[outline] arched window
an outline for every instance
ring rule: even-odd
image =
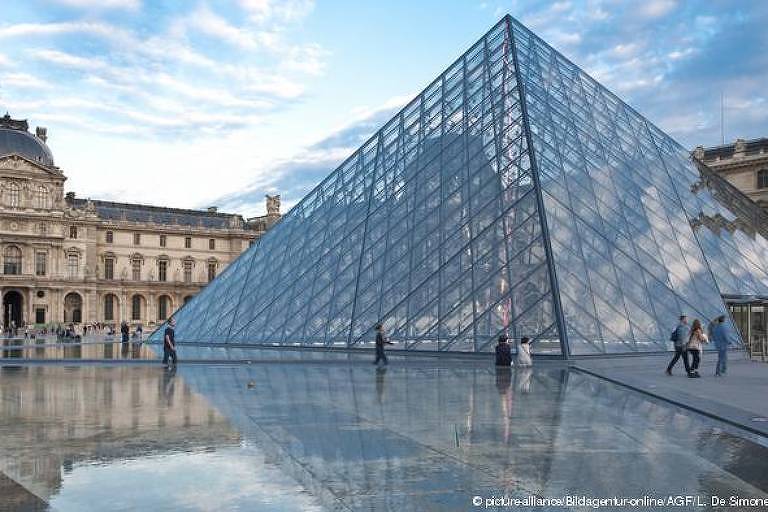
[[[78,293],[70,292],[64,298],[64,321],[67,323],[78,323],[82,322],[82,298]]]
[[[132,320],[141,320],[142,306],[142,297],[139,295],[132,295],[132,301],[131,316]]]
[[[4,255],[4,274],[16,275],[21,274],[22,260],[22,252],[17,246],[9,246],[5,248]]]
[[[166,295],[162,295],[158,298],[157,309],[157,316],[158,320],[165,320],[168,318],[171,307],[171,302],[170,298]]]
[[[43,186],[39,186],[36,197],[36,204],[37,208],[45,209],[50,208],[49,199],[49,193],[47,188]]]
[[[757,188],[761,189],[768,188],[768,169],[762,169],[757,172]]]
[[[6,191],[6,204],[11,207],[19,207],[20,197],[20,188],[18,184],[14,182],[10,182],[7,186]]]

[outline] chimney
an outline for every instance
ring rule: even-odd
[[[38,126],[37,128],[36,126],[36,136],[44,142],[44,143],[47,142],[47,128]]]
[[[218,207],[216,206],[209,206],[207,209],[208,212],[211,213],[217,213],[218,209]]]

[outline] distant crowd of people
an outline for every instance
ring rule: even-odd
[[[87,336],[115,336],[117,327],[113,324],[103,323],[81,324],[72,323],[37,326],[29,324],[24,324],[17,326],[15,320],[5,325],[0,325],[0,332],[7,338],[15,338],[34,339],[54,334],[58,340],[69,339],[79,340]],[[132,333],[127,322],[122,322],[120,326],[123,341],[128,341],[129,337],[136,341],[141,342],[143,337],[143,324],[137,324]]]

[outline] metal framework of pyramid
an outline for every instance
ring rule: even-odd
[[[682,147],[509,15],[504,18],[290,211],[282,220],[175,315],[177,338],[183,342],[350,347],[373,341],[373,327],[380,320],[400,350],[490,351],[499,333],[535,339],[537,353],[571,355],[668,350],[669,333],[681,312],[706,320],[728,313],[723,297],[768,297],[768,248],[761,209],[724,181],[693,160]]]

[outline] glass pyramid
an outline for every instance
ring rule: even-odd
[[[381,320],[397,348],[408,350],[491,351],[498,334],[536,339],[536,352],[569,355],[667,350],[669,334],[681,312],[706,321],[727,312],[723,297],[768,296],[768,243],[758,227],[763,212],[736,190],[690,158],[687,151],[509,15],[504,18],[300,202],[280,222],[176,314],[178,339],[183,342],[350,347],[373,341],[373,326]]]

